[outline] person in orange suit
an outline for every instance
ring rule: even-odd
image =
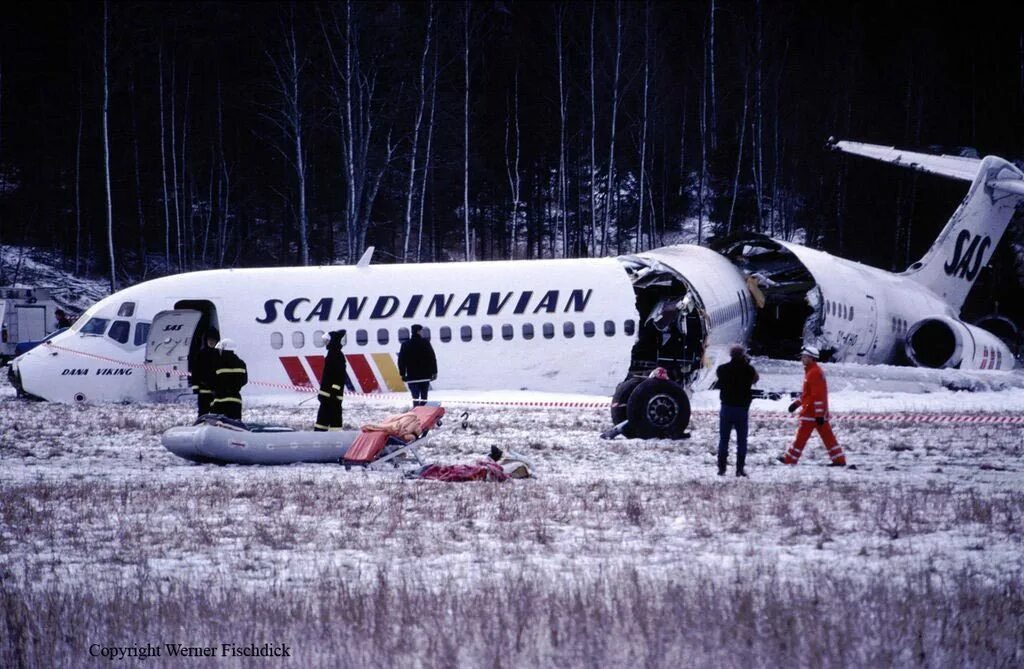
[[[784,455],[778,456],[778,460],[786,464],[797,464],[811,433],[816,429],[823,442],[831,461],[830,466],[847,466],[845,456],[830,426],[829,419],[827,385],[823,371],[817,363],[820,354],[817,348],[812,346],[805,346],[801,351],[801,358],[805,371],[805,375],[801,398],[793,402],[789,407],[790,413],[800,408],[799,418],[800,422],[794,442]]]

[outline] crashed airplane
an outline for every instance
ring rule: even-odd
[[[918,365],[933,368],[1009,370],[1015,357],[1001,338],[958,317],[962,303],[1024,199],[1024,174],[1004,159],[935,156],[852,142],[834,142],[836,149],[971,182],[967,195],[926,255],[900,274],[888,272],[785,241],[747,233],[718,241],[712,248],[681,244],[617,258],[390,265],[369,265],[369,253],[355,266],[215,270],[168,276],[125,289],[94,304],[71,329],[13,361],[10,375],[23,394],[60,402],[161,401],[187,393],[187,366],[210,326],[234,340],[250,371],[246,395],[316,387],[325,362],[320,335],[329,330],[348,330],[349,393],[405,392],[394,357],[415,322],[433,342],[440,368],[436,390],[507,389],[614,394],[613,421],[628,419],[633,436],[678,437],[689,423],[688,391],[705,381],[713,365],[730,343],[746,342],[755,353],[792,359],[803,344],[817,345],[827,361]],[[647,378],[655,367],[665,368],[668,378]]]

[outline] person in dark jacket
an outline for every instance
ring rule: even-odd
[[[736,477],[746,477],[744,469],[747,449],[748,421],[748,413],[752,398],[752,388],[759,380],[758,374],[746,357],[744,346],[736,344],[730,350],[730,361],[718,367],[716,371],[721,400],[720,421],[720,436],[718,452],[718,476],[726,475],[729,442],[732,429],[736,431],[737,444]]]
[[[437,379],[437,365],[434,351],[429,341],[422,336],[422,325],[416,324],[411,327],[411,338],[402,344],[398,357],[398,366],[402,380],[406,382],[412,395],[414,407],[426,405],[430,381]]]
[[[204,338],[204,345],[196,353],[190,361],[189,375],[192,392],[197,395],[198,415],[200,417],[211,412],[211,404],[214,398],[214,378],[220,354],[215,348],[220,339],[218,329],[210,327],[206,332]]]
[[[318,398],[320,404],[314,429],[316,431],[333,431],[342,429],[343,401],[343,393],[346,386],[347,376],[347,366],[342,350],[346,342],[346,330],[331,331],[323,335],[327,353],[321,380]]]
[[[242,411],[241,389],[247,382],[247,371],[245,363],[235,352],[237,348],[235,342],[230,339],[222,339],[217,343],[216,348],[218,355],[213,375],[213,382],[214,398],[211,404],[211,412],[220,414],[226,417],[241,421]]]

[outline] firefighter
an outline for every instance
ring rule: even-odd
[[[751,364],[742,345],[736,344],[730,348],[730,361],[718,367],[716,373],[721,402],[720,417],[720,438],[718,452],[718,475],[723,477],[726,473],[728,456],[728,447],[731,431],[735,428],[737,441],[736,477],[746,477],[745,464],[747,449],[748,421],[749,408],[752,400],[752,386],[758,382],[760,376]]]
[[[247,382],[247,370],[244,362],[235,352],[238,348],[232,339],[222,339],[216,345],[217,354],[216,365],[213,374],[213,382],[214,398],[211,404],[211,412],[241,421],[242,410],[241,389]]]
[[[198,418],[211,412],[211,404],[214,398],[214,377],[220,355],[216,348],[220,338],[217,328],[209,327],[204,336],[204,344],[190,360],[189,373],[190,382],[193,393],[197,395]]]
[[[411,327],[411,338],[402,344],[398,357],[398,366],[402,380],[406,382],[410,390],[413,400],[413,406],[421,406],[426,404],[430,381],[437,379],[437,365],[435,353],[429,341],[421,335],[422,325],[416,324]]]
[[[823,442],[831,461],[830,466],[846,466],[845,456],[830,426],[828,408],[827,385],[823,372],[817,363],[820,354],[817,348],[812,346],[805,346],[801,351],[801,361],[805,369],[805,377],[801,397],[789,406],[790,413],[800,408],[799,418],[800,422],[795,440],[785,454],[778,456],[778,460],[786,464],[796,464],[812,432],[816,429]]]
[[[343,401],[343,394],[347,380],[347,368],[345,358],[342,351],[347,339],[345,329],[326,333],[322,336],[327,351],[318,397],[320,404],[314,429],[316,431],[330,431],[342,429]]]

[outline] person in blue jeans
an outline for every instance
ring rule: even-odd
[[[718,367],[716,373],[721,402],[720,419],[720,435],[717,464],[719,477],[725,475],[727,469],[730,435],[735,428],[737,443],[736,477],[745,477],[745,462],[747,449],[748,419],[749,408],[752,398],[752,388],[759,380],[758,374],[749,361],[743,346],[738,344],[730,348],[730,361]]]

